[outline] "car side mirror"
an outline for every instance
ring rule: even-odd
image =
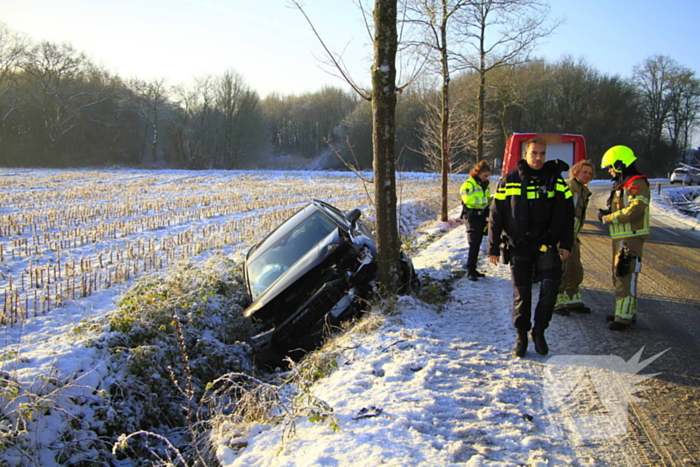
[[[353,232],[356,228],[356,224],[359,219],[361,216],[361,210],[356,208],[346,214],[346,219],[350,222],[351,226],[351,232]]]

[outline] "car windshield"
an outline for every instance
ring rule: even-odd
[[[674,172],[674,173],[679,174],[686,174],[688,171],[685,169],[676,169]]]
[[[288,269],[306,253],[337,228],[336,224],[320,211],[316,211],[301,222],[289,232],[273,244],[268,249],[247,265],[252,297],[254,301],[268,288]]]

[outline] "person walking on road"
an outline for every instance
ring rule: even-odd
[[[460,192],[463,208],[461,217],[465,220],[469,250],[467,264],[466,263],[468,280],[475,281],[486,275],[477,270],[478,255],[487,226],[487,222],[491,198],[489,186],[489,178],[492,172],[488,163],[483,159],[472,168],[469,178],[461,185]]]
[[[574,208],[571,191],[560,174],[569,168],[565,162],[558,160],[546,161],[546,144],[543,140],[533,139],[527,142],[523,160],[519,161],[515,170],[502,177],[498,184],[490,212],[488,255],[491,263],[497,266],[501,252],[501,243],[505,243],[504,262],[510,264],[514,295],[512,322],[516,330],[516,343],[512,352],[514,356],[522,358],[526,354],[528,343],[528,331],[532,329],[531,336],[538,354],[547,355],[549,350],[544,333],[550,322],[557,297],[562,273],[562,261],[566,261],[572,248],[574,236]],[[539,296],[534,315],[534,327],[531,323],[531,312],[533,267],[541,280]]]
[[[559,315],[568,316],[572,311],[578,313],[591,313],[591,309],[584,305],[580,289],[584,276],[584,272],[581,260],[581,244],[579,236],[585,222],[587,207],[591,193],[587,185],[593,178],[595,170],[594,164],[586,159],[575,164],[570,171],[570,176],[566,182],[573,196],[574,212],[574,242],[569,257],[564,263],[564,270],[554,311]]]
[[[611,148],[602,156],[601,168],[607,168],[613,179],[613,188],[607,203],[607,209],[600,209],[598,215],[599,220],[608,226],[612,240],[613,258],[613,280],[616,298],[614,315],[606,317],[610,330],[623,331],[636,321],[637,309],[637,285],[638,275],[641,271],[644,242],[650,237],[650,185],[646,176],[640,173],[635,165],[636,157],[629,147],[619,145]]]

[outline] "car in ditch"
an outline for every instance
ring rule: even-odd
[[[365,224],[360,221],[361,212],[358,208],[347,213],[323,201],[314,200],[285,221],[249,250],[244,265],[245,284],[252,303],[243,311],[251,334],[250,342],[259,362],[280,362],[286,357],[297,359],[323,342],[327,329],[355,316],[373,292],[377,279],[377,252],[374,237]],[[401,253],[402,288],[398,293],[406,293],[419,284],[411,260]]]

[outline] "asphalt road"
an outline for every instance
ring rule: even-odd
[[[638,373],[656,375],[640,384],[649,388],[635,395],[646,402],[630,403],[627,434],[614,448],[621,449],[620,465],[667,466],[700,466],[700,297],[698,284],[700,276],[700,233],[660,216],[652,216],[651,239],[645,243],[642,269],[638,284],[638,317],[636,325],[623,332],[608,331],[604,316],[613,314],[615,300],[612,285],[612,245],[607,228],[597,221],[597,210],[604,205],[611,185],[593,184],[593,192],[582,236],[582,257],[585,273],[582,291],[584,302],[595,311],[589,315],[573,314],[568,317],[554,316],[547,334],[560,341],[558,351],[580,355],[616,355],[627,361],[643,348],[641,361],[667,351]],[[652,186],[652,197],[658,187]]]

